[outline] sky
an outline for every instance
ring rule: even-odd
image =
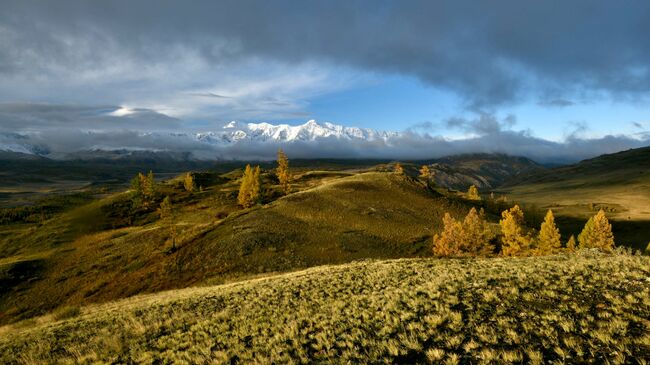
[[[609,1],[408,1],[167,1],[0,0],[0,146],[22,144],[49,151],[67,152],[94,144],[79,142],[90,137],[110,142],[116,147],[175,149],[196,149],[190,141],[152,140],[151,133],[191,133],[217,129],[231,121],[301,124],[309,120],[406,133],[409,137],[385,146],[381,156],[424,158],[444,154],[445,147],[454,152],[491,152],[526,153],[535,158],[572,160],[650,144],[650,2],[636,1],[621,3]],[[565,155],[530,153],[549,144]],[[350,158],[362,148],[349,146]],[[525,151],[510,146],[530,144]],[[371,157],[376,149],[363,154]]]

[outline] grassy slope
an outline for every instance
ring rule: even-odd
[[[307,172],[297,176],[294,186],[297,192],[267,205],[240,211],[235,206],[238,173],[223,175],[218,184],[192,195],[167,185],[165,193],[172,194],[178,210],[179,250],[171,254],[164,252],[169,246],[169,230],[156,221],[155,212],[143,217],[132,227],[110,229],[116,218],[108,216],[125,197],[118,194],[69,211],[38,226],[29,227],[0,241],[0,282],[7,281],[8,292],[0,292],[0,323],[41,314],[63,305],[75,305],[106,301],[137,294],[203,283],[219,283],[265,273],[292,270],[322,264],[347,262],[361,258],[391,258],[429,255],[430,237],[445,210],[464,215],[468,208],[427,190],[417,182],[389,173],[366,173],[353,175],[343,172]]]
[[[196,363],[269,362],[281,363],[319,361],[342,363],[374,362],[417,363],[444,361],[451,364],[488,362],[565,363],[646,363],[650,357],[650,258],[624,255],[607,256],[588,252],[580,255],[513,259],[445,260],[425,259],[407,259],[356,263],[314,268],[304,271],[220,286],[172,291],[82,308],[80,317],[59,321],[49,316],[12,328],[0,328],[0,361],[5,363],[80,362]]]
[[[534,203],[543,208],[552,208],[559,216],[565,232],[577,233],[588,217],[601,207],[606,209],[609,217],[613,220],[614,232],[619,239],[619,244],[624,243],[640,249],[644,249],[650,240],[650,148],[641,148],[609,155],[605,155],[576,164],[517,179],[501,189],[511,200]],[[590,202],[595,206],[593,210],[589,209]]]

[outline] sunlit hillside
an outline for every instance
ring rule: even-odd
[[[468,259],[460,260],[410,259],[360,262],[335,266],[325,266],[287,274],[226,285],[165,292],[95,306],[62,309],[54,314],[0,329],[0,361],[7,363],[105,363],[254,363],[298,363],[321,362],[344,363],[374,362],[401,363],[525,363],[536,364],[559,363],[646,363],[650,358],[650,258],[618,252],[612,256],[586,250],[577,255],[505,259]]]

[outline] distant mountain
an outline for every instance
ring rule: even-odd
[[[431,171],[435,173],[434,178],[438,185],[459,190],[466,190],[470,185],[474,185],[483,190],[492,189],[498,187],[507,181],[518,176],[540,173],[546,170],[543,166],[525,157],[513,156],[501,154],[466,154],[446,157],[434,160],[428,163]]]
[[[398,136],[398,132],[389,132],[379,131],[354,127],[347,127],[326,122],[321,124],[314,120],[310,120],[304,124],[296,126],[285,124],[274,125],[267,123],[243,123],[232,121],[225,126],[220,130],[195,134],[196,139],[203,142],[213,144],[228,144],[242,141],[261,142],[266,142],[268,141],[277,142],[315,141],[319,139],[330,138],[348,140],[365,140],[369,141],[378,140],[386,140],[391,137]]]
[[[538,183],[564,182],[571,183],[575,180],[583,180],[588,178],[590,185],[599,183],[605,185],[616,183],[630,183],[639,179],[646,180],[647,176],[650,176],[650,147],[632,149],[616,153],[603,155],[582,161],[576,164],[558,167],[553,169],[538,171],[534,173],[515,176],[505,184],[509,186]]]
[[[314,142],[322,140],[361,141],[387,141],[391,138],[400,136],[400,133],[353,127],[347,127],[326,122],[320,124],[313,119],[303,124],[295,126],[285,124],[253,123],[245,123],[233,121],[218,130],[194,133],[165,133],[155,132],[141,133],[140,136],[158,140],[160,146],[155,149],[120,147],[104,147],[99,145],[79,151],[74,151],[63,154],[54,154],[45,146],[32,143],[28,135],[12,134],[0,135],[0,152],[12,152],[52,157],[58,159],[116,158],[128,155],[128,151],[136,153],[153,152],[165,152],[165,144],[174,145],[182,142],[186,145],[212,147],[224,147],[237,144],[291,143],[304,142]],[[189,154],[176,153],[174,158],[188,159]],[[96,136],[96,132],[88,131],[87,136]]]

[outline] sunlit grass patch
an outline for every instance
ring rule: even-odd
[[[455,260],[413,259],[359,262],[345,265],[319,267],[299,272],[213,287],[165,292],[82,309],[80,316],[61,321],[39,321],[29,326],[4,329],[0,345],[0,362],[57,362],[65,360],[90,363],[95,361],[157,363],[182,362],[197,363],[208,362],[324,362],[347,363],[372,362],[433,363],[609,363],[644,362],[650,352],[650,258],[625,254],[607,255],[590,253],[585,255],[503,259]]]

